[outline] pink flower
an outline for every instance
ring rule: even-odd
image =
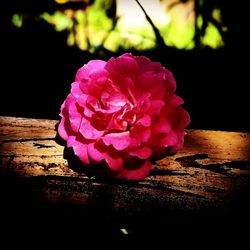
[[[72,147],[75,154],[85,165],[93,166],[97,164],[111,176],[118,179],[128,179],[139,180],[143,179],[149,174],[152,167],[151,161],[162,157],[168,152],[175,152],[182,147],[184,140],[184,129],[190,122],[189,114],[181,106],[184,100],[175,94],[176,83],[172,73],[157,62],[153,62],[143,56],[133,56],[129,54],[124,54],[117,58],[112,58],[107,62],[100,60],[93,60],[79,69],[76,75],[75,82],[72,83],[71,92],[67,97],[61,108],[61,121],[59,125],[59,134],[67,143],[67,147]]]

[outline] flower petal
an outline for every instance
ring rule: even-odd
[[[164,68],[163,78],[165,82],[166,83],[169,90],[173,92],[175,92],[176,88],[176,83],[175,78],[174,78],[172,73],[169,70],[165,69]]]
[[[146,146],[144,146],[140,148],[129,152],[130,155],[135,156],[141,159],[148,159],[152,154],[153,150],[150,148]]]
[[[68,132],[66,131],[69,131],[69,126],[70,126],[68,122],[68,118],[67,120],[64,116],[61,119],[61,120],[58,127],[58,132],[60,136],[61,137],[65,140],[67,141],[68,137]]]
[[[164,101],[160,100],[153,100],[150,102],[150,106],[148,112],[151,116],[158,116],[159,118],[161,110],[166,104]]]
[[[183,129],[180,131],[176,131],[177,139],[178,137],[178,142],[170,148],[170,152],[176,152],[183,147],[184,142],[184,138],[185,132]]]
[[[118,172],[122,170],[123,168],[123,160],[120,154],[115,149],[110,146],[107,146],[101,142],[97,142],[99,143],[92,143],[88,145],[88,153],[91,159],[98,163],[98,162],[102,162],[100,161],[105,160],[111,171]]]
[[[97,130],[97,129],[93,127],[93,126],[90,122],[90,121],[84,118],[82,118],[82,120],[79,131],[82,135],[84,138],[89,139],[97,139],[101,137],[103,135],[104,131]]]
[[[160,117],[160,121],[153,126],[152,127],[153,130],[155,134],[168,133],[171,129],[171,125],[169,121],[163,117]]]
[[[170,99],[169,102],[170,105],[174,107],[179,106],[184,103],[184,100],[182,98],[175,94],[173,94]]]
[[[147,127],[144,127],[140,125],[137,125],[133,127],[130,131],[131,138],[134,139],[138,140],[142,143],[143,142],[145,142],[150,138],[151,134],[151,129]]]
[[[103,70],[106,64],[106,62],[101,60],[92,60],[90,61],[78,70],[75,79],[75,81],[81,81],[82,79],[89,78],[89,76],[91,73],[91,72],[99,70]]]
[[[69,104],[69,118],[71,127],[74,132],[77,133],[79,129],[81,122],[82,116],[79,112],[76,106],[76,103],[74,102],[72,102],[70,106]]]
[[[91,159],[96,162],[98,163],[102,160],[105,159],[104,153],[99,151],[97,147],[96,148],[96,143],[91,143],[89,144],[88,145],[88,153]]]
[[[184,129],[188,124],[189,126],[190,121],[190,117],[187,111],[183,109],[181,116],[180,122],[178,126],[176,127],[179,129]]]
[[[105,154],[105,160],[108,165],[112,171],[113,171],[117,172],[122,171],[123,167],[123,161],[122,157],[116,158],[111,157],[109,154]]]
[[[189,115],[186,110],[185,110],[180,106],[176,106],[178,107],[166,107],[166,109],[164,108],[162,115],[167,118],[171,125],[173,129],[183,129],[190,123],[190,119]]]
[[[124,95],[127,101],[128,103],[128,100],[131,104],[135,104],[137,99],[138,93],[137,95],[137,90],[135,86],[135,84],[132,78],[130,77],[125,77],[118,74],[115,74],[110,76],[110,79],[112,83],[113,88]]]
[[[138,73],[139,71],[139,66],[137,62],[133,56],[131,54],[127,53],[117,58],[111,58],[107,63],[105,67],[105,69],[109,71],[109,73],[114,74],[118,74],[124,76],[128,76],[130,77]]]
[[[149,173],[152,165],[149,159],[157,159],[154,157],[161,157],[167,152],[175,152],[183,146],[184,140],[184,128],[190,123],[190,116],[181,106],[184,100],[175,94],[176,83],[172,73],[157,62],[153,62],[142,56],[132,56],[132,54],[126,53],[117,58],[112,58],[107,62],[100,60],[93,60],[79,69],[71,86],[71,92],[61,107],[61,120],[58,127],[58,134],[67,141],[67,146],[72,148],[81,161],[86,164],[98,164],[115,178],[120,178],[140,180],[146,177]]]
[[[102,139],[105,145],[109,146],[110,145],[111,145],[116,149],[119,151],[123,150],[129,146],[130,142],[130,136],[129,131],[125,131],[127,132],[115,133],[110,133],[105,135]]]
[[[171,131],[161,140],[160,145],[165,146],[163,147],[173,146],[178,143],[178,138],[176,132],[172,130],[173,131]]]
[[[150,172],[152,167],[152,163],[149,161],[140,161],[136,160],[133,165],[133,161],[130,162],[130,164],[134,166],[133,167],[132,169],[125,169],[121,172],[116,175],[115,178],[119,179],[136,180],[143,180]]]
[[[76,136],[72,135],[73,136],[69,136],[67,142],[67,147],[73,147],[73,146],[75,142]]]
[[[65,140],[67,140],[69,135],[73,133],[70,123],[68,111],[66,107],[67,99],[66,100],[62,105],[61,108],[60,117],[61,115],[61,120],[58,127],[58,132],[61,137]]]
[[[78,157],[84,164],[89,165],[90,163],[90,162],[87,149],[87,144],[86,144],[82,142],[77,140],[76,137],[72,137],[70,138],[71,140],[70,144],[72,145],[75,155],[79,156]]]
[[[141,118],[137,120],[136,124],[141,125],[145,127],[149,127],[151,124],[151,118],[148,114],[144,114],[142,118],[141,116]]]
[[[71,85],[71,94],[76,98],[77,98],[82,95],[82,90],[80,89],[79,82],[73,82]]]
[[[152,63],[147,57],[143,56],[138,56],[136,57],[135,58],[135,59],[137,62],[140,68],[141,73],[145,72],[152,71],[153,67],[152,69]]]

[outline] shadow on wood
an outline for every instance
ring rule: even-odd
[[[49,232],[56,232],[64,235],[68,229],[73,235],[92,234],[106,235],[107,239],[111,239],[112,235],[116,235],[117,239],[124,236],[121,229],[125,228],[129,234],[129,237],[169,235],[170,239],[177,234],[186,235],[196,234],[205,237],[209,227],[213,227],[213,237],[218,237],[222,234],[233,235],[237,232],[246,233],[241,228],[241,223],[248,224],[249,220],[250,154],[250,134],[246,133],[215,131],[187,130],[187,134],[184,148],[178,153],[164,158],[156,162],[150,175],[144,181],[134,182],[129,181],[125,182],[112,181],[89,176],[83,171],[79,171],[79,167],[72,167],[64,157],[64,146],[59,144],[56,138],[55,121],[6,117],[0,117],[0,124],[0,185],[1,213],[5,214],[7,219],[6,227],[14,226],[22,232],[22,224],[28,225],[29,233],[33,234],[35,229],[40,231],[45,224]],[[77,226],[81,228],[80,233]]]

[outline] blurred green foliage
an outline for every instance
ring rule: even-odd
[[[146,18],[138,4],[133,0],[101,0],[87,1],[53,0],[60,8],[52,12],[43,12],[39,14],[39,18],[54,26],[55,31],[59,32],[64,31],[68,31],[67,44],[70,46],[77,46],[79,49],[88,51],[92,53],[99,49],[103,49],[115,52],[121,49],[127,50],[130,49],[143,50],[152,49],[157,46],[157,41],[154,30]],[[222,32],[226,32],[227,28],[223,25],[221,15],[221,10],[215,7],[211,9],[209,14],[210,20],[206,12],[201,8],[206,5],[206,1],[186,0],[154,0],[150,1],[139,1],[159,32],[164,41],[166,46],[173,47],[180,49],[193,49],[198,46],[203,47],[208,46],[215,49],[224,46]],[[21,29],[24,21],[20,13],[14,13],[12,17],[12,24]],[[85,3],[84,7],[69,8],[67,3]],[[199,38],[196,37],[199,32]]]

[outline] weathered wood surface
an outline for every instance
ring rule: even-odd
[[[130,211],[152,211],[156,210],[167,211],[177,211],[224,207],[233,200],[235,194],[250,187],[250,134],[248,133],[197,130],[187,130],[184,148],[178,153],[164,158],[156,162],[151,174],[144,181],[136,182],[113,182],[90,177],[83,173],[76,171],[77,166],[68,166],[68,162],[64,155],[64,147],[57,136],[56,127],[57,121],[53,120],[31,119],[7,117],[0,117],[0,170],[15,172],[21,179],[33,184],[37,191],[46,202],[65,202],[86,207],[102,206],[113,211],[119,210]]]

